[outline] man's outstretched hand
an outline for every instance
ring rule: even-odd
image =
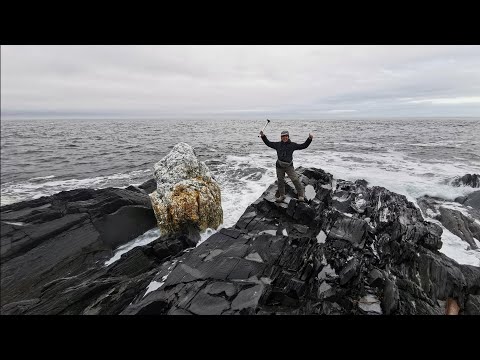
[[[309,138],[312,139],[313,139],[313,134],[309,133]]]

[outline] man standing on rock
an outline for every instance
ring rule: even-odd
[[[260,131],[261,138],[266,145],[276,150],[278,158],[276,164],[276,172],[278,180],[278,188],[279,196],[276,200],[276,202],[282,202],[285,198],[285,184],[284,179],[286,173],[292,181],[297,191],[299,201],[304,202],[304,188],[300,182],[293,165],[293,151],[307,148],[312,141],[313,135],[310,133],[305,143],[299,144],[292,142],[289,138],[289,131],[282,131],[281,136],[281,142],[270,142],[264,134],[263,131]]]

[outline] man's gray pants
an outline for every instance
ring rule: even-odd
[[[304,197],[304,189],[294,169],[293,165],[291,165],[286,167],[282,167],[276,166],[276,171],[278,182],[278,188],[279,196],[285,196],[285,173],[287,174],[293,183],[297,191],[298,197]]]

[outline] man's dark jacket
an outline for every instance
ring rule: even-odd
[[[298,144],[290,141],[290,139],[286,142],[270,142],[264,134],[262,137],[263,142],[268,146],[276,150],[277,152],[278,160],[289,163],[293,162],[293,151],[298,150],[304,149],[308,147],[312,141],[310,137],[302,144]]]

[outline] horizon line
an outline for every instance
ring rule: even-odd
[[[205,116],[174,116],[170,117],[162,115],[157,117],[153,116],[87,116],[81,117],[59,116],[40,116],[20,117],[14,116],[0,117],[1,121],[8,120],[6,121],[17,120],[23,121],[32,120],[217,120],[263,120],[267,119],[282,120],[360,120],[383,119],[461,119],[465,118],[474,119],[480,119],[480,116],[474,115],[442,115],[438,116],[432,115],[427,116],[423,115],[390,116],[386,115],[380,115],[376,116],[372,115],[360,115],[352,117],[350,113],[349,116],[332,116],[310,117],[247,117],[239,117],[241,118],[234,117],[209,115]]]

